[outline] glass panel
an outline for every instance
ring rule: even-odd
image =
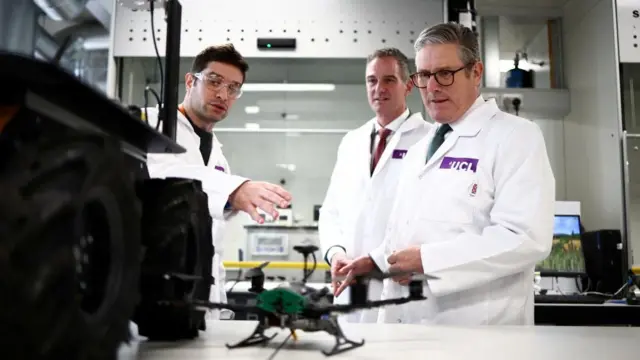
[[[627,169],[628,191],[627,197],[628,201],[627,208],[627,225],[629,233],[627,235],[627,242],[631,248],[630,250],[633,262],[638,263],[640,258],[640,248],[638,238],[640,238],[640,137],[628,137],[626,140]]]
[[[627,238],[632,258],[637,263],[640,256],[640,241],[637,239],[640,238],[640,207],[640,122],[638,118],[638,105],[640,101],[640,64],[625,63],[627,64],[621,64],[621,75],[622,117],[624,130],[628,133],[626,139],[626,164],[627,196],[626,216],[628,233]]]
[[[521,17],[492,16],[480,18],[480,38],[483,60],[485,64],[485,87],[500,88],[514,88],[518,87],[546,89],[550,88],[561,87],[554,78],[559,70],[560,64],[554,61],[554,49],[558,44],[549,41],[555,37],[554,20],[537,17]],[[514,70],[516,61],[519,70]]]
[[[621,64],[621,84],[622,100],[623,122],[623,127],[628,133],[635,134],[640,134],[640,122],[637,117],[638,115],[638,104],[640,104],[640,64],[628,64]]]

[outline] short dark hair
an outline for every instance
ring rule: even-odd
[[[479,42],[475,33],[469,28],[458,23],[450,22],[434,25],[423,30],[419,35],[414,45],[415,52],[420,51],[425,45],[446,44],[457,44],[459,47],[459,56],[461,61],[466,65],[481,61],[479,46]]]
[[[191,72],[196,73],[200,72],[206,68],[211,62],[220,62],[237,67],[243,73],[243,83],[250,67],[244,58],[235,48],[230,42],[226,44],[211,46],[206,48],[197,55],[192,63]]]
[[[377,58],[391,57],[396,60],[400,68],[401,76],[403,81],[408,81],[410,74],[409,66],[409,61],[406,55],[405,55],[397,48],[390,47],[386,48],[379,49],[374,52],[367,57],[367,64]]]

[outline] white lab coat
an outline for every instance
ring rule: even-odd
[[[388,270],[387,257],[394,251],[414,245],[420,246],[424,272],[440,277],[425,286],[425,293],[431,300],[387,307],[380,311],[379,322],[470,325],[489,324],[533,324],[534,297],[533,282],[535,264],[549,255],[552,243],[555,191],[555,182],[541,131],[535,123],[500,111],[493,99],[486,102],[479,96],[475,109],[460,121],[453,124],[453,131],[425,166],[426,152],[438,126],[433,127],[430,134],[412,148],[406,156],[398,192],[383,244],[371,253],[374,260]],[[390,280],[384,280],[383,298],[393,298],[406,295],[408,289]],[[475,167],[467,165],[477,160]]]
[[[208,165],[206,167],[200,151],[200,139],[189,122],[179,110],[176,127],[176,142],[187,150],[183,154],[148,154],[147,163],[150,178],[161,178],[172,177],[196,179],[201,181],[204,190],[208,196],[210,213],[213,219],[212,234],[215,250],[215,254],[213,259],[212,274],[215,284],[211,287],[210,301],[226,303],[227,299],[225,288],[226,274],[222,261],[223,243],[225,221],[234,213],[224,210],[230,194],[244,182],[249,179],[238,176],[230,175],[229,165],[222,151],[222,145],[214,134],[211,153]],[[158,112],[156,108],[148,108],[149,124],[155,128]],[[211,318],[216,319],[221,317],[220,311],[212,311]],[[222,312],[222,318],[230,317],[230,312]]]
[[[320,210],[319,227],[319,234],[323,255],[333,245],[343,246],[350,257],[356,257],[367,254],[381,244],[395,193],[404,155],[409,148],[428,134],[431,125],[424,120],[421,113],[410,114],[408,110],[399,118],[404,120],[390,138],[373,174],[370,173],[371,153],[371,136],[376,120],[372,119],[360,127],[347,133],[340,143],[336,162],[325,199]],[[352,322],[377,322],[377,309],[372,309],[342,317],[342,319]],[[379,299],[382,288],[381,282],[372,281],[369,288],[369,299]],[[342,294],[334,299],[335,304],[348,304],[350,297],[348,288]]]

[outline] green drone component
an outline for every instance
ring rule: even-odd
[[[261,308],[264,311],[272,313],[301,314],[306,306],[306,298],[303,296],[287,288],[275,288],[275,289],[264,291],[257,296],[257,307]]]

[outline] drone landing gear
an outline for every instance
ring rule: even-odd
[[[254,331],[250,336],[243,340],[237,343],[232,345],[228,344],[225,344],[228,349],[231,349],[251,346],[259,344],[265,344],[274,338],[278,334],[276,333],[270,336],[267,336],[264,334],[265,328],[261,323],[257,325]]]
[[[363,340],[359,342],[348,339],[344,334],[341,329],[337,321],[334,325],[334,333],[336,343],[333,348],[329,351],[323,350],[322,353],[326,356],[330,356],[342,353],[359,347],[363,345],[365,341]]]

